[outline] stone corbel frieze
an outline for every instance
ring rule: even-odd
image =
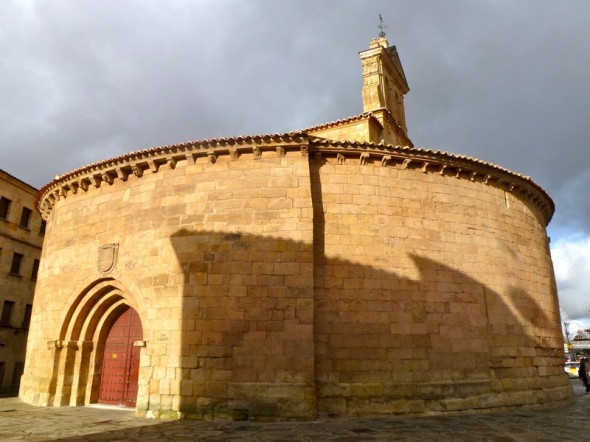
[[[167,147],[154,152],[139,152],[130,154],[123,158],[93,165],[62,178],[57,177],[54,183],[44,189],[37,205],[46,220],[49,216],[57,200],[78,194],[80,189],[85,192],[92,186],[98,188],[105,183],[112,185],[117,179],[125,183],[133,173],[138,179],[142,177],[145,170],[150,169],[154,174],[164,166],[171,169],[178,167],[179,162],[186,161],[186,166],[193,165],[199,159],[207,160],[212,164],[217,162],[218,157],[225,155],[232,160],[238,160],[242,153],[252,152],[256,158],[262,157],[263,150],[276,152],[277,157],[282,158],[290,152],[299,151],[302,158],[308,158],[311,150],[315,160],[321,159],[322,155],[332,156],[336,153],[337,164],[344,164],[347,156],[356,151],[361,165],[368,165],[371,158],[380,162],[382,167],[394,166],[429,173],[436,173],[442,176],[446,175],[494,186],[516,194],[539,208],[548,221],[551,217],[553,209],[547,195],[528,177],[524,177],[496,166],[442,152],[414,148],[407,146],[381,146],[374,144],[341,143],[330,141],[308,141],[301,138],[271,137],[273,138],[225,140]]]

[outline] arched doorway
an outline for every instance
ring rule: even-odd
[[[112,324],[105,341],[99,391],[98,402],[104,404],[113,404],[131,407],[135,407],[137,398],[140,348],[134,345],[135,341],[143,340],[143,332],[140,318],[134,309],[128,307]]]

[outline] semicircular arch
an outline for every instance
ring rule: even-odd
[[[98,326],[104,322],[112,306],[123,304],[134,309],[144,323],[146,317],[143,305],[138,299],[138,295],[132,293],[121,283],[113,278],[99,278],[88,283],[69,299],[62,317],[59,339],[63,341],[92,340]]]

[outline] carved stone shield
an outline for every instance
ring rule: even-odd
[[[104,274],[107,274],[113,271],[116,265],[117,258],[118,252],[118,243],[111,244],[106,244],[100,247],[98,253],[98,271]]]

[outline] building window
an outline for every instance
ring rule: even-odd
[[[19,224],[22,227],[28,229],[32,212],[32,210],[28,208],[24,207],[22,209],[21,216]]]
[[[8,217],[11,202],[12,201],[7,198],[3,197],[0,197],[0,218],[6,220]]]
[[[25,309],[22,325],[23,330],[24,329],[28,329],[29,328],[32,312],[32,305],[30,304],[26,304]]]
[[[45,235],[46,227],[46,222],[45,220],[41,220],[40,228],[39,230],[39,234],[40,236],[44,236]]]
[[[10,326],[10,320],[12,312],[14,306],[14,302],[13,301],[5,300],[3,304],[2,312],[0,318],[0,326]]]
[[[15,252],[13,255],[12,263],[11,265],[10,274],[17,276],[20,276],[21,272],[21,266],[23,258],[23,255]]]
[[[38,271],[40,262],[39,259],[34,259],[32,270],[31,277],[32,280],[36,280],[37,278]]]

